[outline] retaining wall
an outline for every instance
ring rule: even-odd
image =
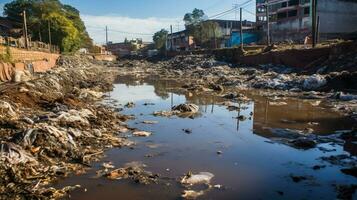
[[[245,55],[241,52],[240,48],[232,48],[220,49],[186,52],[168,52],[168,56],[182,55],[195,54],[203,54],[214,55],[218,60],[225,61],[237,64],[250,65],[270,64],[301,68],[308,68],[317,66],[325,61],[330,58],[345,53],[353,51],[357,47],[357,42],[347,42],[332,46],[321,47],[312,49],[292,49],[277,51],[272,51],[264,53],[260,53],[252,55]],[[249,47],[245,47],[245,50],[257,50],[263,48],[263,46],[253,46]]]
[[[14,64],[15,69],[22,70],[26,69],[26,65],[32,64],[35,73],[36,72],[43,72],[55,66],[56,62],[60,55],[58,54],[44,52],[36,51],[32,51],[21,49],[10,47],[10,51],[12,59],[12,61]],[[0,46],[0,54],[5,54],[6,52],[6,47],[4,46]]]

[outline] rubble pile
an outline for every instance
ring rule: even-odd
[[[95,102],[103,96],[102,92],[111,90],[114,73],[100,66],[96,66],[75,57],[62,57],[60,61],[58,67],[42,75],[37,79],[1,87],[0,114],[0,136],[1,140],[0,149],[0,199],[46,199],[59,198],[71,190],[80,186],[67,187],[60,190],[48,187],[55,178],[67,176],[71,172],[81,173],[90,166],[90,162],[98,159],[106,148],[113,147],[120,147],[130,143],[116,134],[126,128],[126,118],[108,107]]]
[[[185,55],[181,56],[177,56],[172,59],[168,60],[166,66],[168,66],[173,69],[187,69],[204,68],[208,68],[226,65],[228,65],[224,62],[220,62],[214,59],[214,57],[205,55],[194,55],[186,56],[188,55]]]
[[[149,62],[144,60],[138,61],[129,61],[131,60],[120,61],[119,67],[123,67],[126,75],[132,75],[137,78],[154,77],[164,80],[171,80],[182,81],[185,85],[181,88],[188,93],[218,93],[222,96],[227,95],[228,91],[224,87],[234,88],[239,90],[256,89],[263,89],[276,90],[270,94],[310,99],[323,99],[329,102],[334,102],[334,106],[336,110],[349,116],[357,116],[357,103],[353,93],[357,88],[357,72],[353,71],[338,71],[339,67],[332,68],[326,73],[319,72],[324,68],[317,68],[312,72],[305,71],[305,69],[292,68],[284,66],[265,65],[249,66],[235,66],[231,64],[215,60],[212,56],[204,55],[184,55],[174,57],[168,60],[164,60],[156,62]],[[165,112],[157,112],[153,115],[162,116],[169,116],[173,115],[170,110]],[[340,102],[340,96],[344,99],[349,101]],[[344,91],[344,95],[338,95]]]

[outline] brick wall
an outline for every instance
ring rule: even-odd
[[[13,61],[15,64],[15,68],[19,70],[23,70],[27,64],[32,64],[35,72],[43,72],[55,66],[57,60],[59,56],[59,54],[48,53],[44,52],[36,51],[29,51],[27,50],[10,47],[10,50]],[[0,46],[0,54],[2,54],[6,53],[6,47],[4,46]]]

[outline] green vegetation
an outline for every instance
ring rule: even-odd
[[[153,39],[153,40],[155,44],[155,46],[157,49],[162,51],[165,50],[166,43],[168,32],[167,30],[163,29],[159,31],[154,34]]]
[[[195,26],[204,21],[205,17],[205,15],[204,11],[196,8],[191,12],[193,13],[186,13],[183,20],[184,20],[186,27],[191,26]]]
[[[185,14],[184,19],[183,19],[185,23],[186,28],[189,32],[190,35],[194,37],[194,39],[195,43],[200,45],[201,47],[208,46],[213,46],[212,42],[213,43],[214,43],[222,37],[222,34],[220,30],[219,24],[213,21],[206,20],[206,16],[203,10],[200,10],[196,8],[191,12],[193,13],[189,13]]]
[[[7,51],[3,54],[0,54],[0,61],[3,62],[7,63],[11,63],[13,59],[12,60],[12,55],[9,47],[7,45],[6,50]]]
[[[60,47],[61,51],[66,52],[72,52],[77,50],[82,47],[90,48],[92,45],[92,41],[87,32],[84,24],[80,17],[80,14],[78,10],[71,6],[62,4],[59,0],[14,0],[4,6],[4,14],[10,19],[16,21],[22,21],[22,13],[25,9],[27,15],[28,25],[28,31],[31,35],[33,40],[41,41],[49,43],[48,27],[50,26],[52,44]],[[22,28],[22,24],[18,24],[18,28]]]

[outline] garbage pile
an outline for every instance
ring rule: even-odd
[[[166,66],[168,66],[173,69],[194,69],[198,67],[203,68],[208,68],[226,65],[228,64],[224,62],[217,61],[214,57],[205,55],[185,55],[181,56],[181,55],[173,58],[168,61]]]
[[[332,69],[327,73],[318,72],[324,68],[315,69],[314,73],[306,73],[302,69],[292,68],[284,66],[265,65],[249,66],[235,66],[231,64],[215,60],[214,57],[206,55],[180,55],[173,58],[155,63],[151,63],[146,61],[125,61],[125,64],[118,64],[123,67],[130,67],[133,72],[137,76],[153,75],[157,75],[163,78],[168,78],[175,79],[179,78],[188,81],[187,84],[200,81],[207,84],[206,88],[210,88],[210,84],[219,84],[225,86],[233,86],[243,88],[272,89],[276,90],[297,92],[308,91],[319,91],[328,92],[332,90],[345,90],[343,89],[354,90],[357,88],[356,82],[354,81],[357,76],[357,72],[337,71],[331,71]],[[137,68],[135,71],[131,68]]]
[[[58,177],[64,177],[73,172],[80,173],[90,166],[91,161],[97,160],[107,148],[124,146],[130,143],[118,135],[126,126],[127,117],[119,114],[112,108],[96,103],[96,101],[102,97],[104,92],[112,89],[112,82],[114,73],[102,67],[89,64],[74,57],[63,57],[56,68],[44,74],[37,79],[1,87],[0,102],[0,199],[47,199],[60,198],[68,192],[81,186],[71,186],[59,190],[49,187],[50,183]]]

